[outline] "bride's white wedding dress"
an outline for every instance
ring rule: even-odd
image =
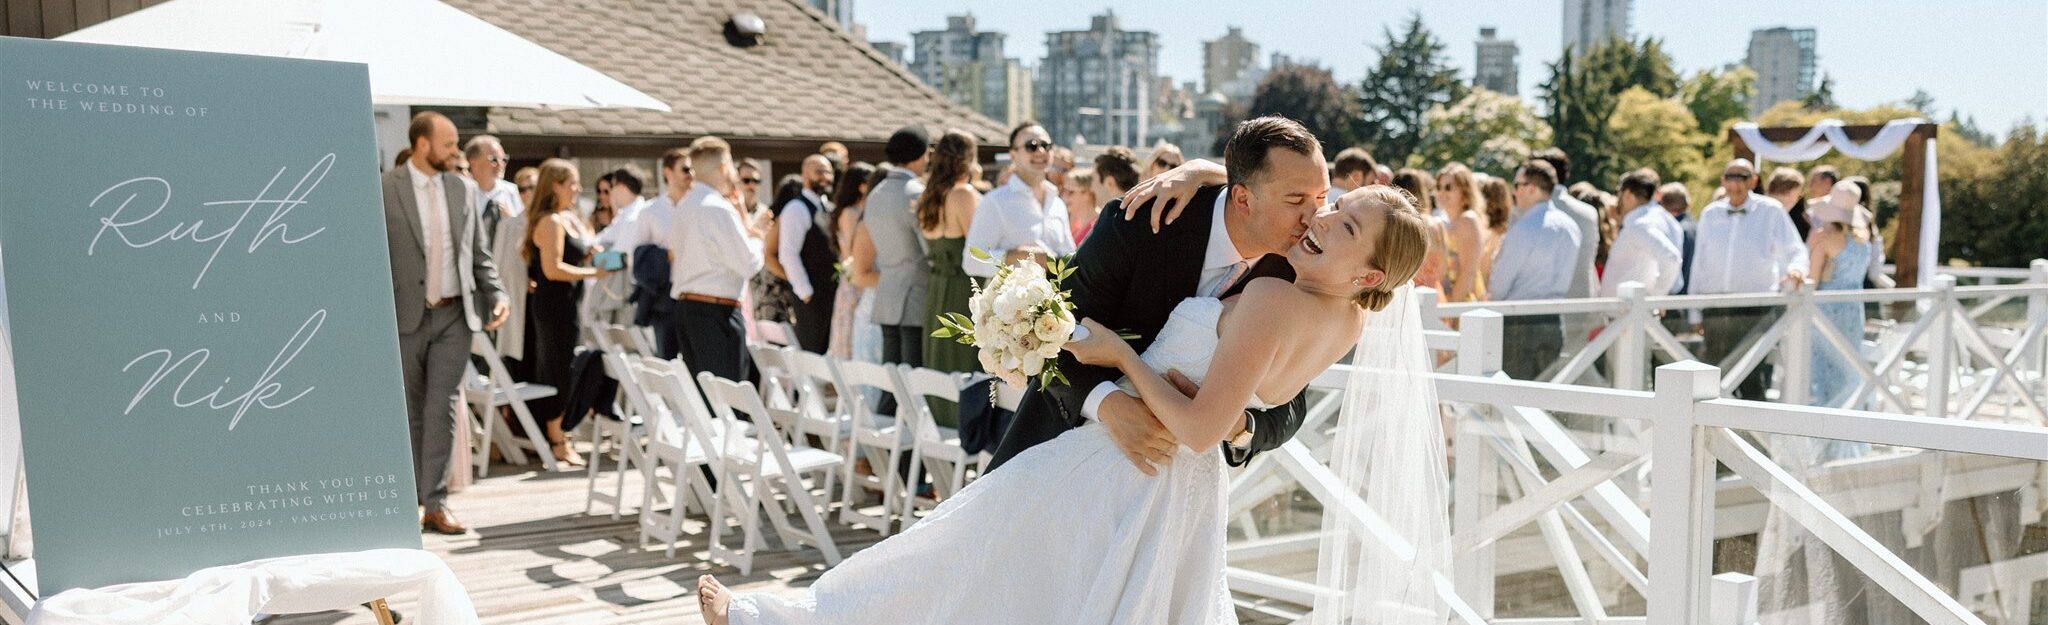
[[[1226,471],[1219,449],[1181,449],[1156,477],[1140,474],[1099,425],[1089,424],[1017,455],[1000,470],[978,479],[906,531],[854,555],[820,577],[799,600],[745,593],[734,597],[728,614],[734,624],[779,623],[1019,623],[1215,624],[1237,622],[1224,579]],[[1178,369],[1200,384],[1206,377],[1217,342],[1223,303],[1213,298],[1189,298],[1178,305],[1142,358],[1154,370]]]

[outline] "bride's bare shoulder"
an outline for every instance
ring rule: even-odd
[[[1248,283],[1238,298],[1232,314],[1241,320],[1252,321],[1250,326],[1262,328],[1272,336],[1315,332],[1317,324],[1317,315],[1309,314],[1319,302],[1316,297],[1286,280],[1272,277],[1260,277]]]

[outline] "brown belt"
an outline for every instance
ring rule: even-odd
[[[694,293],[685,292],[680,294],[677,298],[678,300],[712,304],[731,307],[737,307],[740,303],[734,299],[720,297]]]
[[[435,309],[450,305],[456,302],[459,298],[443,298],[445,299],[429,300],[426,304],[427,309]]]

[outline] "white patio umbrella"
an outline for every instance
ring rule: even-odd
[[[59,37],[65,41],[366,63],[374,105],[473,106],[565,109],[588,108],[638,108],[670,111],[666,104],[604,74],[436,0],[173,0]]]

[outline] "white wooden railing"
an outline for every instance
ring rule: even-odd
[[[1877,587],[1929,623],[1984,623],[1979,612],[2000,623],[2028,623],[2026,588],[2048,571],[2028,571],[2038,558],[1994,562],[1965,571],[1956,596],[1946,592],[1849,519],[1882,511],[1900,511],[1909,546],[1918,543],[1945,502],[1994,493],[2019,493],[2021,524],[2039,524],[2048,507],[2048,429],[2035,422],[2003,422],[1933,416],[1723,399],[1729,378],[1719,368],[1685,360],[1656,369],[1654,391],[1514,380],[1500,373],[1502,314],[1482,309],[1462,313],[1456,330],[1430,331],[1431,348],[1455,353],[1451,369],[1438,374],[1438,392],[1453,420],[1453,540],[1458,549],[1453,581],[1439,586],[1441,597],[1459,622],[1531,625],[1554,623],[1753,623],[1757,616],[1756,580],[1740,573],[1710,571],[1714,539],[1758,532],[1764,511],[1781,513],[1841,556]],[[1279,451],[1261,456],[1233,476],[1229,511],[1242,537],[1231,544],[1229,579],[1241,605],[1285,616],[1303,616],[1279,606],[1310,606],[1325,590],[1302,574],[1261,570],[1265,564],[1314,555],[1319,534],[1262,535],[1252,512],[1282,494],[1304,493],[1342,521],[1372,528],[1378,516],[1354,493],[1344,492],[1327,466],[1331,430],[1339,426],[1336,398],[1348,372],[1341,364],[1317,380],[1303,431]],[[1843,470],[1891,470],[1918,477],[1879,485],[1879,496],[1857,497],[1839,510],[1800,480],[1809,467],[1782,465],[1736,432],[1887,444],[1924,450]],[[1537,618],[1494,618],[1495,590],[1503,567],[1540,568],[1555,565],[1576,614]],[[1959,286],[1886,293],[1886,297],[1929,300],[1930,331],[1975,332],[1960,325]],[[1511,532],[1534,523],[1549,561],[1502,563],[1501,545]],[[1608,615],[1595,571],[1643,596],[1648,607],[1644,615]],[[1614,425],[1596,448],[1583,445],[1552,416],[1561,412],[1598,418]],[[2044,289],[2040,283],[2027,286],[2031,343],[2038,350]],[[1616,299],[1624,321],[1655,299],[1637,295]],[[1746,490],[1756,510],[1716,504]],[[1543,313],[1569,312],[1563,303],[1514,304]],[[1831,294],[1793,295],[1789,304],[1795,311]],[[1717,461],[1735,472],[1726,479],[1716,476]],[[2048,263],[2036,263],[2032,275],[2038,279]]]

